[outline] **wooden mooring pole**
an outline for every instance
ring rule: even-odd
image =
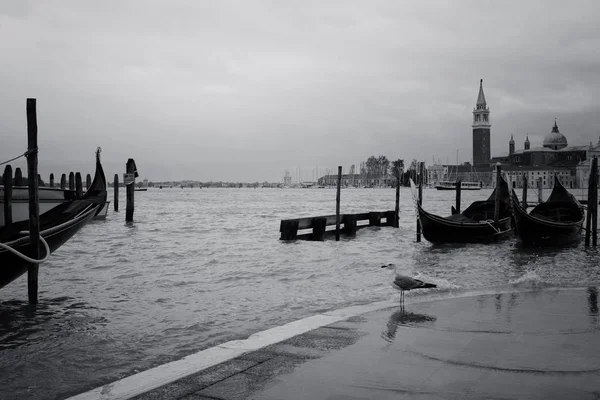
[[[589,247],[590,243],[590,237],[592,240],[592,246],[597,246],[597,214],[598,200],[597,196],[598,188],[598,159],[593,157],[589,175],[587,208],[586,219],[585,247]]]
[[[82,182],[82,178],[80,172],[77,172],[75,175],[75,184],[76,198],[81,198],[83,194]]]
[[[340,196],[341,188],[342,170],[342,166],[338,166],[337,190],[336,197],[336,241],[339,241],[340,235]]]
[[[527,175],[525,172],[523,175],[523,188],[522,203],[522,207],[526,210],[528,206],[527,202],[527,198],[528,180]]]
[[[10,165],[6,165],[3,176],[4,196],[4,223],[6,227],[10,226],[12,223],[12,189],[13,183],[12,168]]]
[[[67,186],[66,185],[67,183],[66,178],[66,174],[62,174],[61,176],[60,187],[61,189],[65,190]]]
[[[87,174],[86,177],[86,192],[91,187],[92,179],[90,174]]]
[[[542,203],[543,201],[543,193],[542,178],[538,178],[537,182],[538,196],[538,203]]]
[[[395,224],[391,225],[397,228],[399,227],[400,208],[399,203],[400,205],[400,170],[401,169],[397,168],[396,173],[396,194],[394,223]]]
[[[23,186],[23,180],[22,173],[21,169],[17,167],[15,170],[14,179],[14,186]]]
[[[54,188],[55,184],[54,179],[54,175],[52,172],[49,177],[49,186],[52,188]]]
[[[456,213],[459,214],[460,214],[461,204],[461,187],[462,181],[460,180],[459,179],[456,183],[456,196],[455,205]]]
[[[74,191],[75,189],[75,176],[73,172],[70,172],[69,175],[69,190]]]
[[[422,170],[422,163],[420,166],[420,175],[418,181],[419,181],[418,192],[418,201],[419,205],[422,205],[422,176],[421,178]],[[421,228],[419,215],[417,213],[417,235],[416,240],[417,242],[421,242]]]
[[[114,211],[118,211],[118,199],[119,185],[119,181],[118,174],[115,174],[114,177]]]
[[[597,246],[597,224],[598,194],[598,158],[594,158],[592,162],[592,169],[593,177],[592,200],[588,206],[591,205],[593,210],[592,219],[592,246]]]
[[[126,222],[133,222],[134,206],[134,201],[135,179],[132,183],[125,182],[126,188]],[[130,158],[126,164],[126,174],[135,174],[135,164],[134,160]]]
[[[36,178],[38,174],[37,116],[36,113],[36,99],[28,98],[26,105],[28,140],[28,154],[27,158],[28,170],[29,210],[29,238],[31,249],[31,257],[39,261],[41,254],[40,249],[39,212],[38,183]],[[34,305],[38,302],[38,263],[30,263],[28,269],[28,296],[29,304]]]
[[[496,180],[495,197],[494,220],[494,224],[497,229],[499,226],[500,207],[501,189],[500,187],[501,183],[501,164],[497,162],[496,167]]]

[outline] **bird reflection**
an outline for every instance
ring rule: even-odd
[[[393,313],[386,325],[386,330],[382,334],[383,339],[390,343],[394,341],[398,327],[403,326],[413,326],[417,324],[432,322],[436,321],[436,317],[418,313],[407,311],[403,305],[401,305],[399,310]]]

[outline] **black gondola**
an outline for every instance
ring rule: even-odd
[[[512,205],[514,211],[515,227],[518,236],[524,244],[541,246],[569,244],[579,239],[583,228],[584,214],[583,207],[575,197],[565,189],[555,174],[554,181],[554,187],[547,201],[539,204],[528,213],[519,202],[514,190],[512,194],[513,198]]]
[[[461,213],[457,213],[452,207],[452,216],[442,217],[425,211],[416,200],[415,203],[423,236],[427,240],[433,243],[476,242],[488,242],[497,240],[506,236],[511,230],[511,224],[510,193],[506,182],[502,177],[500,184],[487,200],[475,201]],[[497,226],[494,221],[496,190],[500,190],[500,212]],[[410,184],[414,187],[412,180]]]
[[[48,250],[42,244],[42,258],[47,257],[47,251],[51,254],[81,229],[86,223],[94,218],[105,204],[107,197],[105,176],[100,160],[100,148],[96,153],[96,169],[94,179],[90,187],[80,199],[69,200],[40,215],[40,235],[47,244]],[[7,249],[8,247],[28,257],[32,256],[29,238],[29,221],[22,221],[0,228],[0,243],[5,246],[0,246],[0,288],[4,287],[26,272],[30,263],[22,257]]]

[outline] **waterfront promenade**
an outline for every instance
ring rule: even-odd
[[[507,287],[469,293],[408,297],[403,310],[392,302],[382,302],[324,313],[253,335],[245,340],[229,342],[177,361],[76,396],[72,399],[117,399],[134,398],[138,400],[163,399],[418,399],[546,399],[557,398],[597,399],[600,395],[600,337],[598,307],[598,291],[597,287],[521,289]]]

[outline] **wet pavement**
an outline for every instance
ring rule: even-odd
[[[597,287],[576,289],[562,289],[554,288],[442,298],[424,302],[407,303],[404,309],[397,307],[374,311],[304,333],[256,351],[250,352],[135,397],[139,400],[160,399],[253,399],[269,400],[298,399],[354,400],[365,399],[600,399],[600,330]]]

